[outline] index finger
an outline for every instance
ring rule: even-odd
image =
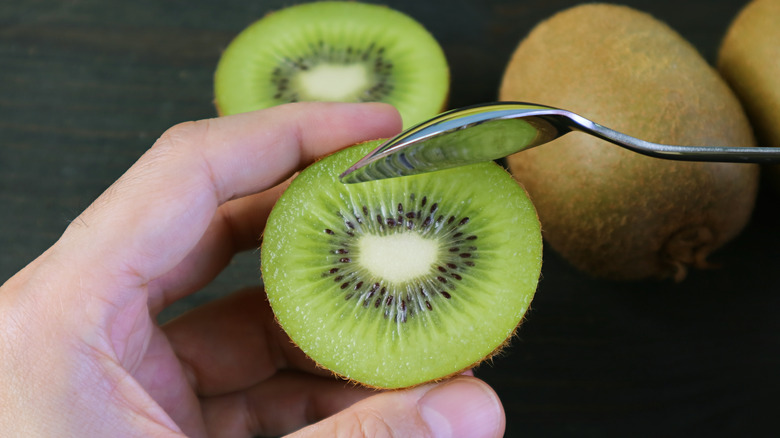
[[[357,142],[393,135],[400,129],[400,118],[392,107],[382,104],[298,103],[222,118],[186,123],[170,129],[130,169],[71,224],[58,245],[66,251],[72,248],[74,258],[88,264],[95,275],[95,267],[106,273],[115,282],[125,275],[123,286],[140,286],[172,269],[192,250],[209,225],[219,205],[229,200],[272,187],[318,157]]]

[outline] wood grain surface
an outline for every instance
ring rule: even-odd
[[[780,244],[778,194],[763,188],[751,224],[739,237],[712,257],[719,268],[691,273],[683,283],[655,282],[618,283],[595,280],[576,272],[552,252],[546,249],[543,277],[527,321],[506,353],[476,372],[495,387],[505,405],[508,437],[772,436],[779,433],[780,383]],[[33,0],[0,2],[0,282],[8,278],[52,244],[68,224],[139,157],[167,127],[180,122],[214,116],[212,77],[219,55],[229,41],[250,22],[292,1],[118,0]],[[426,1],[388,0],[383,3],[408,13],[423,23],[443,45],[452,69],[451,107],[495,100],[502,70],[515,46],[536,22],[578,2],[559,0],[430,0]],[[633,1],[624,1],[665,21],[693,43],[712,64],[722,35],[744,1]],[[259,263],[256,251],[240,255],[211,286],[172,306],[163,317],[168,318],[239,287],[258,282]]]

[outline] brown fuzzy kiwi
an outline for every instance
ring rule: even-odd
[[[763,146],[780,146],[780,68],[780,2],[773,0],[754,0],[744,7],[730,25],[719,50],[717,66],[723,76],[734,90],[742,102],[756,133],[758,143]],[[768,180],[780,192],[780,166],[775,165],[766,167]]]
[[[704,267],[709,253],[735,237],[746,225],[753,209],[758,183],[758,166],[742,164],[678,162],[645,157],[581,133],[571,133],[552,143],[508,157],[508,162],[516,178],[526,187],[538,210],[545,238],[552,247],[576,267],[595,276],[621,280],[671,276],[680,281],[689,266]],[[500,99],[533,102],[568,109],[609,127],[648,141],[678,145],[754,146],[751,128],[739,103],[727,85],[690,44],[668,26],[649,15],[627,7],[605,4],[588,4],[562,11],[535,27],[515,51],[506,70],[500,89]]]

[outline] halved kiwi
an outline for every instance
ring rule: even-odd
[[[297,345],[317,363],[343,377],[372,387],[395,388],[412,386],[456,374],[490,357],[508,341],[521,321],[535,292],[541,268],[542,242],[538,217],[523,188],[502,168],[492,162],[419,175],[347,185],[338,181],[338,174],[380,144],[371,141],[324,158],[302,172],[279,199],[268,219],[261,252],[262,272],[268,298],[279,323]]]
[[[220,116],[255,110],[293,101],[339,101],[350,102],[379,101],[393,104],[400,112],[406,127],[435,115],[444,109],[449,89],[449,71],[444,53],[435,39],[421,24],[404,14],[387,7],[356,2],[336,2],[308,3],[290,7],[270,14],[250,25],[229,44],[219,61],[215,76],[215,103]]]

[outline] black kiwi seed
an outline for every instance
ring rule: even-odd
[[[358,63],[373,65],[371,82],[374,84],[364,91],[362,95],[357,98],[361,101],[370,101],[381,100],[390,94],[394,88],[392,83],[393,63],[383,60],[384,47],[374,51],[375,43],[371,43],[364,49],[348,46],[340,48],[325,44],[321,39],[317,46],[309,46],[310,50],[305,57],[301,56],[295,59],[284,57],[272,71],[270,79],[272,94],[275,100],[282,102],[290,102],[299,100],[298,90],[291,89],[289,81],[299,72],[311,70],[321,64],[337,64],[346,65]]]
[[[334,275],[334,282],[344,294],[345,302],[355,298],[362,307],[380,310],[384,317],[400,323],[406,322],[420,313],[432,311],[439,299],[450,300],[457,291],[457,283],[469,275],[469,270],[474,267],[479,249],[475,245],[462,246],[466,241],[473,242],[478,236],[467,231],[471,220],[468,216],[436,214],[441,208],[439,202],[433,202],[425,215],[422,210],[429,202],[427,196],[422,196],[417,203],[414,195],[410,195],[408,204],[401,202],[392,203],[393,208],[369,208],[366,204],[350,212],[335,212],[336,217],[344,224],[348,238],[337,237],[337,233],[330,228],[325,228],[324,233],[332,240],[333,254],[337,256],[332,259],[333,266],[327,268],[322,275],[327,276]],[[421,280],[422,286],[415,288],[393,284],[383,279],[375,278],[359,265],[359,257],[344,257],[353,253],[360,236],[365,233],[380,235],[402,232],[416,232],[434,235],[441,239],[444,250],[439,255],[445,259],[432,268],[436,275]],[[358,211],[364,216],[370,216],[371,212],[376,211],[375,222],[364,222]],[[392,211],[388,216],[380,212]]]

